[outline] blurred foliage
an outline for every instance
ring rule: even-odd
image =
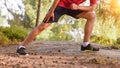
[[[9,45],[10,41],[11,42],[7,37],[8,36],[5,36],[1,31],[0,33],[0,37],[1,35],[0,40],[0,45],[5,46]]]
[[[37,15],[37,10],[38,0],[23,0],[23,1],[25,5],[26,14],[25,18],[26,18],[24,21],[30,24],[31,27],[34,27],[36,22],[35,23]],[[45,15],[49,9],[51,4],[51,0],[41,0],[41,5],[40,9],[41,7],[40,16],[40,21],[42,21],[45,16]],[[25,20],[28,19],[27,21]],[[46,9],[46,7],[47,7],[47,8]],[[28,22],[28,20],[29,20],[29,21]]]
[[[118,13],[114,8],[116,7],[113,8],[113,5],[115,5],[116,3],[113,4],[113,1],[113,0],[107,0],[108,1],[102,0],[99,1],[101,2],[97,5],[96,10],[97,19],[95,23],[94,32],[92,35],[91,40],[93,42],[94,42],[105,45],[114,45],[114,46],[118,45],[117,39],[118,39],[119,36],[120,38],[120,26],[119,28],[120,24],[119,21],[120,23],[119,17],[120,19],[119,13],[120,15],[119,11]],[[119,8],[117,6],[117,10],[118,9],[120,9],[120,5]],[[120,0],[115,0],[114,1],[118,1]]]
[[[22,27],[19,27],[19,26],[11,26],[11,27],[0,27],[1,39],[3,39],[2,41],[0,41],[1,44],[3,43],[3,46],[4,44],[14,44],[23,41],[27,35],[28,33],[28,30],[26,30],[25,28]],[[11,41],[10,43],[9,41]],[[8,42],[9,42],[9,43]]]

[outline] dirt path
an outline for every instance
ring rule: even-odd
[[[100,49],[100,51],[98,52],[82,52],[80,49],[80,43],[74,42],[52,41],[45,41],[41,42],[34,42],[28,46],[26,47],[28,52],[31,54],[27,56],[21,56],[15,53],[17,45],[13,45],[8,47],[0,47],[0,68],[119,68],[120,66],[120,50],[110,50]],[[95,44],[94,45],[101,48],[103,48],[102,47]]]

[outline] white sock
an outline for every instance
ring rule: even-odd
[[[82,45],[83,47],[87,47],[90,42],[83,42]]]
[[[25,46],[21,45],[18,47],[18,49],[23,48],[25,48]]]

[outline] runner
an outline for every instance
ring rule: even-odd
[[[43,23],[42,23],[33,29],[23,42],[21,43],[17,49],[17,53],[19,53],[21,55],[26,55],[27,53],[25,51],[25,46],[29,44],[39,33],[49,26],[54,22],[57,22],[61,16],[65,14],[73,17],[77,19],[82,18],[86,19],[87,20],[85,25],[84,32],[84,38],[83,42],[81,46],[81,51],[90,50],[95,51],[99,51],[99,48],[94,48],[96,47],[91,46],[90,41],[90,36],[93,29],[94,23],[96,16],[94,12],[95,7],[97,3],[97,0],[90,0],[90,6],[79,6],[79,4],[83,4],[81,3],[85,2],[85,0],[54,0],[53,4],[50,9],[43,21]]]

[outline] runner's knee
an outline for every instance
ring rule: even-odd
[[[94,12],[88,12],[86,18],[88,20],[95,20],[96,16]]]

